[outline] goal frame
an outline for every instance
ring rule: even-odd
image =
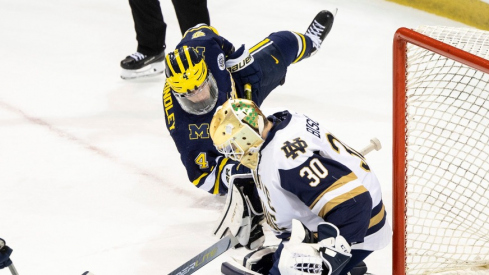
[[[489,74],[489,61],[485,59],[472,54],[412,30],[404,27],[398,29],[394,35],[393,48],[393,159],[393,192],[392,196],[393,214],[393,234],[392,257],[392,275],[405,275],[406,254],[405,245],[405,228],[406,198],[405,193],[406,187],[405,183],[406,177],[406,114],[406,83],[407,45],[410,43],[479,70],[485,73]]]

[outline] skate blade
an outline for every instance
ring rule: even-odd
[[[153,76],[161,74],[164,72],[165,66],[164,62],[157,62],[148,65],[140,69],[134,70],[132,70],[122,69],[121,74],[121,78],[125,80],[131,79],[135,79],[145,77]]]

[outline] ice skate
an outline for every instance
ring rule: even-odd
[[[151,76],[163,73],[165,68],[164,62],[165,56],[165,50],[163,49],[158,55],[148,56],[137,52],[128,56],[123,60],[121,61],[121,65],[122,69],[121,76],[122,79],[133,79],[142,77]]]
[[[324,10],[319,12],[309,26],[305,33],[305,35],[309,37],[313,42],[314,49],[311,53],[310,56],[314,55],[320,48],[322,43],[330,31],[333,25],[334,17],[335,15],[331,12],[327,10]],[[336,10],[334,12],[336,15]]]

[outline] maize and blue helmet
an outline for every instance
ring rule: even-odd
[[[214,108],[217,101],[218,91],[216,81],[208,69],[203,57],[192,47],[183,46],[171,52],[167,55],[165,60],[166,66],[165,70],[167,81],[173,93],[184,110],[189,113],[199,115],[206,114]],[[210,94],[207,96],[207,91]]]

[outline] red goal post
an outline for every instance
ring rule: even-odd
[[[457,154],[467,155],[466,159],[459,160],[456,152],[452,155],[442,155],[452,147],[459,147],[455,135],[463,142],[469,140],[471,131],[477,131],[477,136],[486,135],[484,130],[462,129],[467,125],[475,125],[474,128],[484,128],[469,120],[485,120],[488,114],[482,114],[483,119],[470,109],[470,105],[485,105],[484,98],[489,89],[489,61],[477,55],[487,56],[489,47],[489,32],[476,30],[439,27],[424,27],[425,33],[437,33],[438,37],[402,27],[395,34],[393,44],[393,269],[393,275],[416,274],[428,274],[432,272],[443,272],[447,270],[469,268],[474,257],[475,267],[489,262],[489,255],[479,255],[489,251],[489,235],[482,245],[479,240],[469,237],[461,241],[457,235],[471,235],[475,233],[459,233],[453,223],[465,215],[470,223],[479,226],[479,222],[474,222],[470,217],[474,214],[464,205],[458,210],[452,207],[459,206],[458,202],[451,206],[446,205],[451,201],[470,199],[470,191],[461,191],[461,195],[454,195],[464,186],[474,189],[471,185],[475,182],[487,182],[489,174],[484,177],[483,171],[487,166],[477,159],[477,153],[466,152],[462,149]],[[430,213],[429,206],[417,206],[417,200],[429,201],[435,210],[449,216],[453,216],[450,211],[458,211],[456,217],[444,220],[436,213]],[[452,181],[469,177],[468,183],[454,183],[456,191],[447,191],[448,187],[437,186],[440,182],[452,185]],[[477,245],[478,258],[470,255],[471,251],[462,245],[464,241],[471,245]],[[452,102],[461,98],[474,99],[451,107],[446,102]],[[450,255],[445,258],[445,250],[451,253],[451,249],[465,251],[464,255]],[[485,201],[489,194],[483,189],[475,189],[475,194],[485,196],[480,201]],[[477,144],[473,150],[482,150],[483,158],[489,147]],[[409,54],[410,48],[425,52],[431,57],[421,57],[422,53]],[[452,116],[455,111],[463,114],[470,113],[470,118]],[[475,43],[480,50],[474,54],[469,52],[473,49],[469,43]],[[422,183],[426,186],[410,186],[409,178],[414,178],[414,184]],[[469,201],[468,205],[483,213],[477,204]],[[445,117],[441,112],[446,112],[446,118],[431,122],[431,117]],[[467,175],[458,176],[460,167],[465,171],[472,171]],[[417,219],[410,221],[416,215],[426,215],[427,220]],[[465,77],[459,74],[470,70],[467,80],[459,80]],[[488,228],[483,220],[479,231],[484,231]],[[438,231],[444,234],[448,232],[454,235],[437,237]],[[476,90],[478,95],[467,94],[465,90]],[[472,168],[470,162],[478,163],[482,168]],[[409,59],[422,58],[427,61],[413,62]],[[450,163],[456,160],[459,168],[453,168]],[[408,94],[409,89],[419,89],[417,93]],[[454,126],[448,125],[452,120],[461,122]],[[411,251],[409,246],[419,246],[418,250]],[[410,239],[411,230],[419,232]],[[472,84],[474,78],[480,78],[476,85]],[[449,44],[461,43],[461,48]],[[439,81],[431,86],[427,81]],[[408,79],[412,75],[419,78],[415,80]],[[421,72],[409,70],[413,66],[414,70],[427,70]],[[428,104],[435,105],[421,111]],[[435,69],[426,69],[431,63]],[[436,133],[440,134],[439,140],[435,140]],[[448,226],[442,230],[434,227]],[[450,240],[456,247],[450,248]],[[441,38],[449,37],[444,43]],[[435,199],[446,200],[437,203]],[[410,124],[425,123],[421,126]],[[447,61],[437,61],[439,57]],[[408,114],[412,110],[419,113]],[[470,140],[471,146],[477,142]],[[416,194],[411,197],[410,190]],[[445,67],[454,65],[458,68]],[[419,142],[411,145],[410,141]],[[453,80],[454,84],[446,84]],[[445,95],[445,99],[437,99]],[[430,102],[423,102],[426,98]],[[411,104],[418,104],[412,108]]]

